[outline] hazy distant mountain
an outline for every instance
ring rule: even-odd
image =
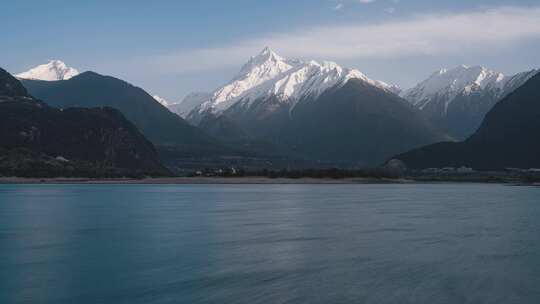
[[[187,95],[181,102],[168,104],[168,109],[176,113],[182,117],[186,118],[189,113],[193,110],[199,106],[204,102],[210,100],[212,95],[210,93],[200,92],[196,92]]]
[[[407,102],[395,94],[400,89],[380,81],[372,80],[357,70],[344,68],[332,62],[319,63],[315,61],[306,62],[281,57],[267,47],[242,67],[238,75],[228,84],[214,91],[211,98],[192,111],[188,116],[191,122],[225,140],[264,140],[298,155],[314,159],[352,162],[360,166],[369,166],[383,160],[397,151],[405,151],[413,147],[442,140],[447,138],[437,131]]]
[[[403,161],[410,168],[416,169],[466,166],[481,170],[494,169],[503,169],[508,167],[527,168],[540,168],[540,115],[540,74],[536,74],[513,92],[509,94],[496,104],[487,114],[478,130],[464,142],[456,143],[439,143],[413,150],[395,157]]]
[[[50,60],[48,63],[40,65],[31,69],[28,71],[17,74],[16,77],[23,79],[29,79],[49,81],[66,80],[71,78],[79,74],[79,71],[74,68],[68,66],[63,62],[59,60]]]
[[[170,173],[161,165],[153,145],[143,137],[134,125],[127,121],[120,112],[111,108],[96,108],[90,109],[74,108],[61,111],[31,97],[19,81],[0,68],[0,175],[9,176],[89,176],[168,175]]]
[[[80,107],[96,107],[109,106],[119,110],[140,129],[142,133],[156,145],[184,147],[186,151],[205,149],[215,149],[217,144],[203,132],[185,122],[182,118],[168,110],[142,89],[116,78],[102,75],[92,72],[85,72],[68,80],[54,81],[22,80],[24,85],[32,95],[41,99],[51,105],[59,108]]]
[[[500,73],[479,66],[469,67],[463,65],[450,70],[444,69],[434,73],[427,79],[423,81],[413,88],[402,92],[402,96],[419,109],[436,125],[457,139],[463,139],[470,135],[477,129],[485,115],[499,100],[518,87],[539,71],[537,70],[530,71],[508,77]]]

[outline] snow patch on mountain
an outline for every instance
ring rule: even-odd
[[[152,97],[158,102],[162,105],[166,107],[168,107],[170,104],[166,99],[161,97],[158,95],[153,95]]]
[[[274,96],[282,102],[291,104],[291,110],[299,100],[309,97],[315,98],[330,88],[343,85],[350,79],[360,79],[371,85],[393,93],[399,92],[399,88],[387,84],[383,82],[370,79],[358,70],[344,68],[333,62],[325,61],[320,63],[314,60],[306,62],[300,60],[283,58],[267,47],[259,54],[253,57],[243,66],[238,74],[226,85],[214,91],[208,99],[195,109],[198,113],[209,112],[216,114],[226,110],[241,100],[242,105],[249,107],[254,101]]]
[[[59,60],[50,60],[48,63],[40,65],[29,70],[28,71],[17,74],[16,77],[24,79],[42,80],[49,81],[66,80],[71,78],[79,74],[79,72],[76,68],[69,67],[63,62]]]

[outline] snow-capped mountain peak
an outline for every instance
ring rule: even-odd
[[[462,65],[452,69],[442,69],[436,72],[413,88],[405,91],[402,96],[421,111],[441,128],[456,139],[464,139],[471,135],[478,128],[484,117],[498,101],[515,90],[539,71],[535,70],[519,73],[512,76],[507,76],[481,66],[470,66]]]
[[[503,87],[507,78],[501,73],[490,70],[481,66],[473,66],[461,65],[452,69],[442,69],[436,72],[413,88],[403,92],[401,96],[408,100],[414,105],[421,109],[427,105],[431,100],[443,98],[449,101],[459,94],[468,94],[476,90],[489,88],[498,90]]]
[[[254,72],[258,72],[264,76],[270,76],[276,73],[282,72],[287,70],[291,68],[294,63],[292,62],[287,62],[287,60],[278,55],[272,50],[268,47],[265,47],[258,55],[252,56],[248,62],[242,67],[237,77],[238,78],[243,76]]]
[[[196,110],[200,113],[209,111],[215,114],[224,111],[239,101],[248,106],[256,100],[275,96],[282,102],[291,104],[291,110],[300,99],[307,97],[316,97],[329,88],[345,84],[350,78],[360,79],[372,85],[391,92],[396,93],[398,89],[383,82],[372,80],[357,70],[344,68],[333,62],[328,61],[318,62],[313,60],[306,62],[295,59],[288,59],[280,56],[267,46],[256,56],[251,57],[247,63],[242,67],[237,75],[226,85],[214,91],[210,98],[199,106]]]
[[[24,79],[44,80],[48,81],[65,80],[69,79],[79,74],[79,72],[76,68],[68,67],[62,60],[51,60],[45,64],[39,65],[25,72],[20,73],[16,75],[16,77]]]
[[[229,102],[239,97],[247,91],[252,89],[260,85],[265,82],[275,78],[291,70],[298,62],[290,61],[283,58],[267,47],[266,47],[256,56],[251,57],[249,61],[243,66],[238,74],[234,77],[232,82],[225,86],[219,89],[214,93],[213,100],[216,106],[220,104],[220,108],[227,108],[230,106]]]

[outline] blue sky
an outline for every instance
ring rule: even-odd
[[[80,70],[91,70],[121,78],[175,102],[189,92],[210,90],[232,78],[243,63],[267,45],[283,56],[335,61],[342,65],[359,69],[370,77],[407,88],[443,67],[452,67],[460,64],[481,65],[508,74],[540,67],[540,1],[464,0],[445,1],[403,0],[334,0],[256,1],[252,0],[208,1],[57,1],[11,1],[2,5],[4,28],[1,35],[0,66],[13,73],[21,72],[50,59],[59,59]]]

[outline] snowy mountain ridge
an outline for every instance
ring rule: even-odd
[[[480,66],[469,67],[462,65],[449,70],[445,69],[436,72],[413,88],[405,91],[401,96],[407,100],[440,128],[456,139],[464,139],[473,134],[480,125],[486,115],[497,102],[515,90],[536,74],[539,70],[533,70],[516,74],[512,76],[507,76]]]
[[[47,81],[67,80],[79,74],[79,72],[76,68],[68,67],[62,60],[51,60],[45,64],[39,65],[25,72],[20,73],[15,76],[22,79],[42,80]]]
[[[273,96],[277,97],[281,102],[290,104],[292,109],[298,101],[308,97],[316,98],[325,91],[330,88],[343,85],[350,79],[360,79],[369,84],[390,92],[396,93],[399,89],[383,82],[370,79],[358,70],[344,68],[333,62],[325,61],[320,63],[313,60],[306,62],[300,60],[283,58],[266,46],[261,53],[253,57],[243,66],[238,74],[229,83],[213,92],[208,100],[202,103],[195,109],[198,113],[209,112],[216,114],[224,111],[239,102],[248,107],[255,101]]]
[[[413,105],[421,110],[428,106],[431,102],[444,102],[444,111],[447,111],[450,104],[460,94],[467,95],[484,90],[491,92],[494,96],[499,98],[506,93],[509,82],[517,76],[524,73],[508,77],[501,73],[486,68],[481,66],[471,66],[462,65],[452,69],[442,69],[434,73],[429,77],[414,87],[403,92],[400,96],[407,100]],[[529,77],[536,74],[531,71],[524,74],[531,73]],[[521,84],[525,81],[519,77]]]

